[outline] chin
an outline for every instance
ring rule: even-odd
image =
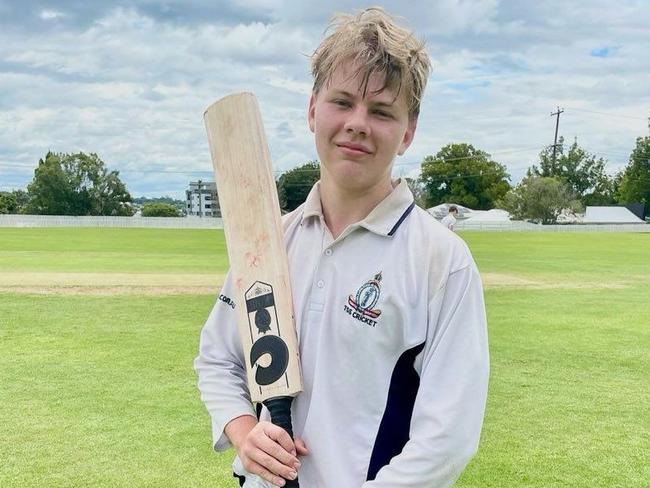
[[[338,183],[355,182],[361,182],[368,179],[366,172],[366,170],[363,165],[352,161],[343,161],[336,165],[335,170],[333,173]]]
[[[375,168],[369,168],[367,161],[359,161],[344,159],[340,159],[334,162],[323,164],[332,181],[340,188],[349,191],[356,191],[361,192],[376,187],[382,183],[384,176],[378,175],[376,171],[368,171]],[[390,175],[388,175],[388,181],[391,182]]]
[[[358,174],[338,174],[336,180],[337,186],[348,191],[352,191],[361,193],[376,187],[382,183],[375,179],[370,178],[366,175],[356,173]]]

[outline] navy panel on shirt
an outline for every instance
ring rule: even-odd
[[[404,352],[397,362],[392,374],[385,411],[380,424],[373,449],[367,475],[367,481],[374,480],[380,469],[389,463],[392,458],[400,453],[409,439],[410,424],[415,401],[421,379],[414,367],[415,358],[424,349],[424,342]]]

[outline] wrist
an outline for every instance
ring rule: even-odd
[[[245,414],[230,421],[226,426],[224,432],[237,452],[249,433],[255,426],[257,423],[257,419],[251,415]]]

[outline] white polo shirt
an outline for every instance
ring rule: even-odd
[[[447,228],[454,231],[454,227],[457,221],[453,214],[450,213],[444,217],[441,221],[441,224]]]
[[[362,221],[350,226],[334,240],[323,219],[318,182],[303,205],[283,218],[288,255],[305,390],[292,403],[294,435],[303,438],[311,454],[301,458],[300,483],[308,488],[450,487],[477,450],[487,394],[489,364],[485,309],[481,281],[466,244],[415,204],[407,183],[403,181]],[[243,355],[236,325],[229,278],[202,331],[199,357],[195,361],[202,398],[211,416],[215,450],[223,450],[230,446],[223,429],[230,420],[245,413],[256,414],[247,394]],[[245,471],[236,457],[234,471],[247,477],[245,487],[272,486]],[[263,408],[260,418],[268,420],[268,412]]]

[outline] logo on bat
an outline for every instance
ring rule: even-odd
[[[257,281],[245,294],[245,302],[248,315],[252,346],[250,352],[250,361],[252,365],[257,365],[255,379],[258,385],[266,386],[274,383],[284,375],[287,369],[289,361],[289,352],[286,343],[280,336],[280,330],[277,323],[277,316],[275,306],[275,297],[271,285]],[[257,362],[267,353],[271,359],[270,364],[263,366]]]
[[[354,318],[366,324],[374,327],[377,324],[376,319],[382,314],[381,310],[374,308],[379,300],[381,292],[381,287],[382,273],[380,272],[362,285],[357,291],[355,295],[349,295],[347,305],[344,305],[344,311]]]

